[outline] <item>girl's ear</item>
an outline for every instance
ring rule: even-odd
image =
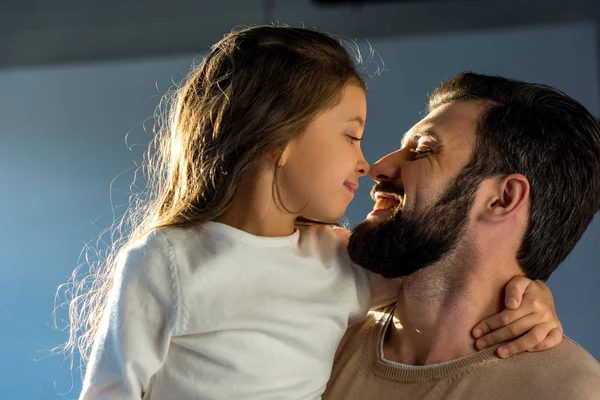
[[[277,167],[279,168],[283,167],[286,163],[292,150],[293,142],[289,142],[286,146],[282,151],[278,153],[278,157],[275,159]]]

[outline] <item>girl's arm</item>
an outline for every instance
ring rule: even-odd
[[[154,232],[123,254],[117,267],[113,288],[98,331],[87,367],[80,400],[123,400],[140,399],[148,388],[150,380],[162,365],[167,353],[171,336],[175,329],[179,308],[179,293],[178,280],[170,246],[161,232]]]

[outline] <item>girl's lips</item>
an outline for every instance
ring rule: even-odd
[[[345,182],[344,185],[348,191],[349,190],[351,193],[355,194],[354,193],[358,188],[358,184],[355,184],[351,182]]]

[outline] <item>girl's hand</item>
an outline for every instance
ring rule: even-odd
[[[506,358],[524,351],[535,352],[549,349],[559,345],[563,338],[563,331],[562,326],[556,314],[552,293],[546,284],[538,280],[534,281],[522,276],[515,276],[507,285],[505,289],[505,310],[477,324],[471,332],[476,339],[475,347],[479,350],[514,339],[499,348],[497,352],[499,357]]]

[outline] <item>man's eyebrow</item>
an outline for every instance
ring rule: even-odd
[[[442,143],[442,141],[437,133],[429,129],[421,131],[417,131],[411,134],[405,134],[401,141],[401,148],[403,148],[408,141],[418,142],[423,137],[432,139],[433,141]]]
[[[360,127],[364,127],[365,123],[364,119],[360,116],[355,116],[357,117],[352,118],[346,121],[349,122],[357,122],[362,126]]]

